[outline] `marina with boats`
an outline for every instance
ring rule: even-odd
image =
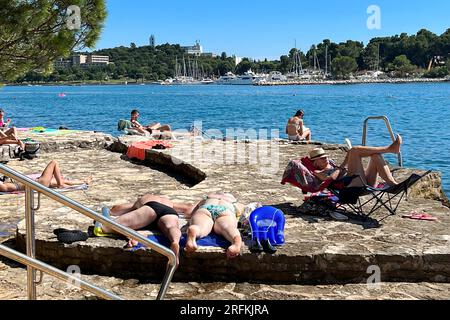
[[[170,78],[157,82],[162,85],[242,85],[265,86],[292,85],[313,85],[320,84],[331,85],[354,84],[377,83],[408,83],[417,82],[421,83],[438,82],[446,82],[450,81],[450,76],[433,78],[425,78],[417,76],[411,76],[400,78],[396,77],[392,77],[387,73],[380,70],[380,57],[379,46],[376,54],[377,58],[374,61],[373,70],[368,70],[355,72],[345,79],[336,79],[332,74],[332,60],[327,44],[324,49],[324,57],[320,60],[315,47],[310,57],[309,65],[305,68],[303,67],[301,51],[296,48],[291,50],[291,56],[292,66],[290,71],[283,74],[281,71],[275,71],[255,73],[251,68],[246,71],[236,74],[229,71],[221,75],[220,71],[215,75],[208,74],[204,69],[197,56],[193,57],[188,56],[187,61],[184,55],[180,64],[176,57],[175,66],[174,78]],[[239,73],[237,67],[235,72]]]

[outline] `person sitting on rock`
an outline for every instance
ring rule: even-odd
[[[9,118],[5,123],[4,118],[5,113],[3,109],[0,109],[0,145],[13,144],[17,144],[23,151],[25,148],[25,146],[23,142],[18,139],[18,136],[17,129],[13,127],[12,128],[8,128],[9,125],[11,121]]]
[[[139,133],[144,134],[149,131],[152,134],[157,134],[163,132],[171,132],[172,128],[168,125],[162,125],[159,123],[149,124],[151,125],[145,126],[141,125],[138,121],[138,120],[140,116],[140,112],[137,110],[133,110],[131,113],[131,120],[130,120],[132,124],[134,129],[136,129]]]
[[[91,176],[84,180],[69,180],[64,178],[61,173],[58,162],[56,160],[52,160],[47,166],[44,170],[39,178],[35,179],[35,181],[49,188],[66,188],[72,186],[85,184],[90,185],[92,182],[92,176]],[[0,182],[0,192],[17,192],[25,190],[25,185],[15,182],[8,182],[4,183]]]
[[[177,257],[177,264],[178,266],[181,232],[179,222],[179,213],[190,215],[194,206],[188,204],[176,203],[167,197],[150,194],[140,197],[134,202],[112,206],[109,215],[116,217],[115,222],[137,231],[145,237],[151,233],[147,230],[141,229],[157,226],[160,231],[168,238],[171,244],[170,247]],[[115,231],[106,226],[102,226],[100,223],[96,223],[94,230],[95,236],[108,236]],[[135,240],[130,239],[128,243],[128,247],[133,247],[139,243]]]
[[[288,136],[290,141],[311,141],[312,136],[311,131],[311,130],[304,125],[304,121],[303,119],[305,114],[304,110],[298,110],[294,117],[290,118],[286,126],[286,133]]]
[[[240,254],[242,243],[242,238],[238,228],[238,218],[244,210],[244,205],[240,204],[232,194],[226,193],[213,193],[208,195],[201,201],[197,204],[192,213],[187,234],[187,241],[185,251],[189,253],[195,252],[198,248],[196,240],[208,236],[212,230],[217,234],[222,236],[231,243],[227,250],[227,258],[237,258]]]

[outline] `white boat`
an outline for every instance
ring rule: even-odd
[[[207,85],[216,83],[215,82],[215,81],[211,79],[207,78],[206,79],[202,79],[200,82],[200,84]]]
[[[252,75],[245,74],[243,75],[239,75],[229,84],[234,85],[253,85],[253,83],[254,79]]]
[[[250,70],[244,73],[244,75],[239,76],[231,83],[234,85],[253,85],[265,79],[266,77],[265,75],[255,74],[250,68]]]
[[[192,77],[182,76],[178,76],[180,77],[176,77],[173,81],[172,84],[177,85],[185,85],[194,83],[194,79]]]
[[[234,81],[236,79],[236,75],[235,75],[231,72],[229,72],[225,75],[220,77],[215,83],[219,85],[231,85]]]
[[[252,72],[252,70],[250,70],[246,72],[245,71],[244,75],[239,75],[237,76],[230,72],[229,72],[224,76],[220,77],[216,82],[216,84],[235,85],[253,85],[260,82],[261,80],[265,79],[265,75],[259,75]]]
[[[267,81],[271,82],[286,81],[287,79],[288,78],[281,73],[282,72],[276,71],[272,71],[267,78]]]

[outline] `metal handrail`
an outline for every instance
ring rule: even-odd
[[[383,120],[385,123],[390,135],[393,142],[395,142],[396,139],[394,134],[389,120],[387,116],[372,116],[367,118],[364,122],[363,132],[362,143],[363,146],[366,146],[367,140],[367,132],[368,124],[369,120]],[[401,151],[398,155],[398,163],[400,167],[403,167],[403,161]]]
[[[27,256],[31,259],[35,259],[35,242],[34,203],[34,191],[39,192],[57,202],[109,227],[119,234],[126,236],[143,244],[168,258],[169,267],[162,282],[157,298],[157,300],[163,300],[167,291],[170,283],[177,267],[175,253],[171,250],[163,246],[144,237],[135,231],[107,218],[69,198],[50,189],[22,174],[4,165],[0,164],[0,173],[24,185],[25,185],[26,220],[27,250]],[[27,264],[28,296],[30,300],[36,300],[36,288],[35,273],[36,269],[28,261]]]
[[[67,283],[68,282],[72,282],[80,286],[82,289],[90,292],[101,298],[106,299],[123,300],[122,298],[109,292],[95,286],[85,281],[40,261],[36,259],[33,259],[27,256],[1,244],[0,245],[0,255],[1,255],[25,265],[30,266],[34,269],[48,274]]]

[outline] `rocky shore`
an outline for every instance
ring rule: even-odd
[[[135,200],[138,196],[149,192],[168,196],[177,201],[195,202],[208,192],[221,190],[233,192],[243,203],[258,202],[278,207],[285,213],[287,220],[285,234],[287,242],[274,254],[252,254],[245,245],[241,257],[233,261],[227,260],[223,249],[202,247],[194,256],[183,256],[167,295],[168,299],[411,299],[450,299],[450,209],[442,204],[446,197],[442,191],[439,173],[433,172],[411,190],[408,201],[402,202],[396,216],[387,217],[382,210],[374,216],[382,222],[379,228],[366,228],[359,220],[340,222],[299,212],[304,197],[298,189],[280,184],[281,176],[288,161],[302,156],[317,145],[289,143],[285,141],[205,141],[191,140],[173,141],[173,149],[146,151],[145,161],[131,160],[124,155],[128,145],[143,138],[122,136],[118,139],[101,133],[81,132],[61,136],[31,135],[27,137],[41,140],[43,151],[38,159],[27,161],[9,160],[8,166],[26,174],[40,172],[51,158],[59,161],[64,175],[80,179],[92,174],[95,181],[88,191],[74,191],[65,195],[99,212],[102,207]],[[91,238],[87,241],[66,245],[59,243],[53,233],[54,229],[61,227],[86,231],[93,223],[89,219],[44,197],[36,217],[37,257],[64,270],[71,265],[80,265],[84,278],[126,298],[143,299],[155,299],[166,263],[160,255],[144,250],[130,252],[122,248],[126,241],[106,238]],[[8,246],[24,250],[24,197],[19,195],[3,195],[0,213],[0,237]],[[0,257],[0,299],[26,299],[26,272],[24,267]],[[90,299],[91,295],[72,288],[45,275],[43,284],[37,287],[40,299]],[[367,286],[368,269],[372,264],[380,267],[382,284],[376,291]],[[424,211],[438,218],[436,222],[403,219],[401,215],[412,211]],[[344,151],[340,145],[321,144],[337,160],[343,159]],[[396,178],[401,179],[413,172],[424,172],[420,169],[402,169],[396,172]]]

